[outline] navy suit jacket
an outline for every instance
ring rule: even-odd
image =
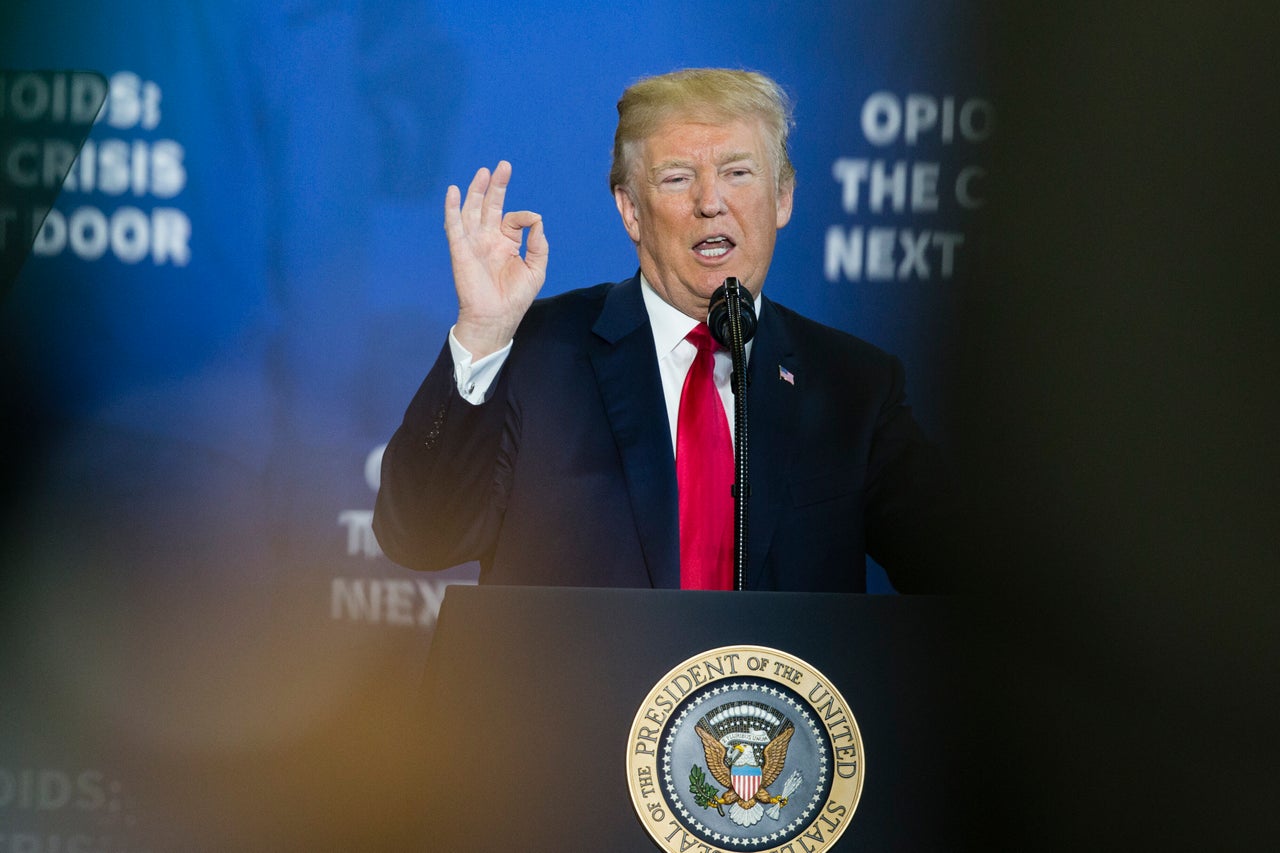
[[[678,588],[679,584],[678,501],[672,444],[650,327],[638,279],[579,290],[535,302],[518,328],[511,351],[487,403],[472,406],[457,393],[450,350],[446,344],[386,449],[373,526],[384,553],[401,565],[429,571],[479,559],[482,583]],[[863,341],[800,316],[765,298],[748,370],[750,496],[747,569],[748,590],[865,591],[865,553],[880,562],[899,591],[939,591],[946,587],[949,557],[939,532],[949,504],[937,455],[921,434],[905,403],[903,371],[898,360]]]

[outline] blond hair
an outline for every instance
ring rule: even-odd
[[[726,123],[752,117],[759,118],[764,128],[778,188],[794,179],[795,171],[787,152],[787,140],[793,121],[790,99],[777,83],[763,74],[745,70],[710,68],[693,68],[641,79],[626,89],[617,103],[619,118],[615,136],[610,174],[610,188],[629,187],[640,144],[655,132],[662,123],[673,117],[685,117]]]

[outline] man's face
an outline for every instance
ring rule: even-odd
[[[631,177],[631,193],[620,187],[614,190],[616,204],[629,235],[636,244],[643,273],[657,294],[687,315],[705,321],[712,292],[732,275],[755,296],[761,291],[771,259],[778,229],[788,223],[792,207],[793,183],[778,188],[761,123],[756,120],[738,120],[725,124],[708,124],[685,119],[669,119],[641,144],[637,166]]]

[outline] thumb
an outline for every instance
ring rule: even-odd
[[[531,269],[541,276],[545,275],[549,254],[549,243],[546,237],[542,220],[539,219],[531,225],[526,247],[526,261]]]

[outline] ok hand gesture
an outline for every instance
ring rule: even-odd
[[[505,194],[512,172],[511,164],[503,159],[492,172],[482,167],[475,175],[463,201],[458,186],[450,185],[446,193],[444,221],[459,304],[458,320],[454,330],[455,338],[477,359],[506,346],[544,282],[549,250],[540,214],[529,211],[503,212]],[[523,231],[529,229],[525,256],[520,254]]]

